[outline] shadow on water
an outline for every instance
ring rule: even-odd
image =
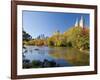
[[[56,61],[52,60],[50,61],[46,59],[44,59],[44,61],[37,60],[33,60],[32,63],[30,60],[27,59],[23,60],[23,68],[42,68],[55,67],[59,67],[70,66],[72,66],[67,63],[65,62],[67,61],[61,60],[63,59],[55,60]]]

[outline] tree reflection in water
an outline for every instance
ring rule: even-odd
[[[33,60],[31,63],[30,60],[26,59],[24,59],[23,62],[23,68],[38,68],[51,67],[59,67],[61,66],[54,61],[55,60],[50,61],[46,59],[43,60],[45,61]]]

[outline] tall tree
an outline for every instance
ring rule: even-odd
[[[23,34],[23,41],[28,41],[32,39],[32,36],[30,34],[23,30],[22,32]]]

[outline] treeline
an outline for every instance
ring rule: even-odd
[[[77,48],[82,50],[89,49],[89,29],[87,28],[75,27],[73,27],[71,28],[62,34],[61,35],[60,31],[55,32],[51,37],[39,39],[40,38],[35,39],[31,39],[27,41],[26,40],[22,41],[25,43],[23,44],[29,45],[44,46],[48,46],[63,47],[72,47]]]

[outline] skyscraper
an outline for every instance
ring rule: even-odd
[[[82,15],[81,18],[79,22],[79,26],[83,28],[84,26],[84,21]]]
[[[82,16],[81,15],[81,20],[80,18],[79,22],[77,18],[74,26],[76,27],[80,27],[84,28],[84,20]]]
[[[75,26],[76,27],[77,27],[79,23],[78,24],[78,19],[76,19]]]

